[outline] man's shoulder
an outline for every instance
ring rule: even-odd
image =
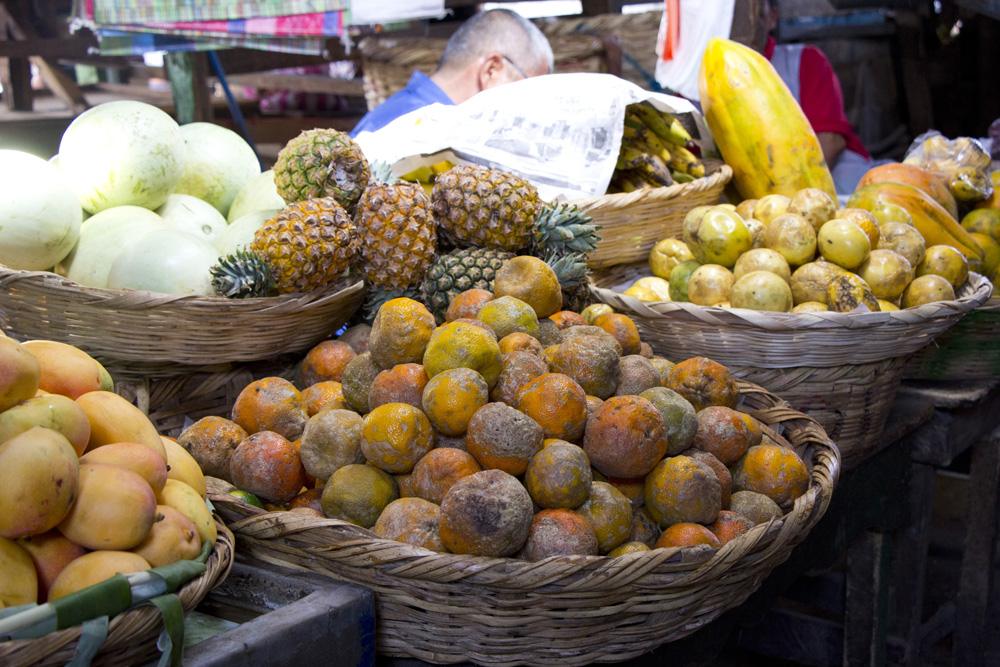
[[[434,103],[452,104],[451,100],[431,78],[421,72],[417,71],[412,74],[405,87],[390,96],[380,105],[366,114],[356,126],[350,135],[354,136],[364,131],[375,131],[401,116]]]

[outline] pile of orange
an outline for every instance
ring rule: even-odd
[[[751,416],[739,411],[739,389],[727,368],[709,359],[668,360],[653,353],[629,317],[603,309],[588,319],[549,303],[521,301],[513,283],[503,285],[503,296],[477,288],[456,296],[441,327],[420,302],[401,297],[383,304],[372,327],[352,327],[338,340],[321,343],[303,359],[298,386],[279,377],[251,383],[238,397],[230,420],[214,417],[198,421],[181,436],[181,442],[220,475],[258,495],[270,510],[312,511],[370,528],[378,535],[438,551],[535,559],[567,554],[614,555],[655,548],[720,548],[764,523],[780,518],[809,487],[810,475],[800,455]]]

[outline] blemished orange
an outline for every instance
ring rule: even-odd
[[[522,559],[533,562],[552,556],[571,555],[598,555],[598,541],[594,530],[587,519],[576,512],[566,509],[543,509],[534,515],[528,539],[520,555]]]
[[[572,442],[577,441],[582,437],[588,420],[587,399],[586,394],[580,385],[568,376],[558,373],[547,373],[531,380],[519,389],[516,408],[530,417],[540,425],[545,438],[555,438]]]
[[[398,365],[378,373],[369,388],[368,397],[369,410],[373,410],[380,405],[396,402],[407,403],[422,410],[422,392],[428,381],[426,372],[421,364],[408,363]]]
[[[466,445],[469,452],[483,468],[495,468],[516,476],[524,473],[531,458],[541,449],[544,438],[541,427],[532,419],[515,409],[502,403],[489,403],[476,411],[469,423],[466,435]]]
[[[520,351],[532,353],[540,358],[545,358],[544,349],[538,339],[523,332],[514,332],[506,336],[498,342],[501,354],[507,354],[513,352]]]
[[[279,504],[287,503],[295,497],[306,483],[306,473],[300,458],[298,448],[289,440],[274,432],[262,431],[247,437],[234,451],[230,460],[230,481],[238,488],[251,493],[264,500]]]
[[[600,553],[607,553],[627,540],[631,531],[632,517],[632,507],[627,498],[611,485],[605,482],[594,481],[588,499],[576,510],[588,520],[597,535]]]
[[[686,547],[704,544],[718,549],[722,544],[717,536],[703,525],[689,522],[680,522],[672,525],[664,529],[657,541],[654,548]]]
[[[411,405],[404,403],[388,403],[376,408],[365,416],[362,428],[361,449],[366,459],[373,465],[389,473],[409,473],[418,460],[434,448],[433,427],[423,412]]]
[[[323,381],[311,385],[302,391],[302,395],[305,402],[307,414],[311,417],[325,409],[347,409],[348,405],[343,395],[341,383],[337,381]]]
[[[746,490],[758,492],[767,496],[784,509],[790,507],[794,500],[806,492],[809,487],[809,475],[808,470],[801,458],[792,450],[777,444],[762,444],[748,449],[745,455],[731,467],[734,492]]]
[[[478,371],[491,389],[496,382],[502,368],[502,361],[497,339],[490,332],[471,323],[457,321],[442,325],[434,330],[426,347],[423,358],[423,364],[429,378],[450,369],[463,367]]]
[[[524,483],[534,502],[544,509],[575,509],[585,502],[589,495],[593,479],[590,464],[585,452],[579,446],[560,440],[545,440],[542,448],[530,459],[524,475]]]
[[[234,402],[231,419],[251,435],[260,431],[274,431],[290,441],[300,437],[308,418],[305,401],[300,391],[289,381],[280,377],[272,376],[253,381],[241,391]]]
[[[484,304],[494,299],[494,294],[488,290],[477,288],[473,288],[464,291],[455,296],[450,302],[445,314],[445,322],[451,322],[463,318],[476,318]]]
[[[480,471],[481,468],[472,455],[465,451],[452,448],[439,448],[430,451],[415,464],[410,482],[413,495],[436,504],[440,505],[448,491],[458,480]]]
[[[659,525],[665,528],[676,523],[697,523],[706,524],[714,522],[722,508],[722,492],[718,477],[708,465],[691,457],[680,455],[663,459],[646,477],[644,493],[645,497],[645,506]]]
[[[356,355],[355,351],[345,342],[334,340],[326,340],[320,342],[308,351],[302,361],[300,367],[301,387],[308,387],[319,382],[328,381],[340,381],[345,367]]]
[[[438,552],[446,551],[439,532],[440,509],[438,505],[420,498],[412,497],[402,497],[388,504],[381,513],[372,530],[377,536],[425,548]]]
[[[664,386],[678,393],[690,402],[697,412],[712,405],[729,407],[735,409],[739,400],[739,389],[731,373],[725,366],[705,357],[693,357],[675,364],[668,372]]]
[[[709,530],[717,537],[722,545],[749,531],[755,525],[753,521],[742,515],[732,511],[726,510],[721,510],[715,522],[708,526]]]
[[[571,326],[581,325],[587,325],[587,320],[581,315],[573,311],[563,310],[550,315],[549,318],[556,323],[557,327],[561,330]]]
[[[639,332],[634,322],[626,315],[619,313],[605,313],[595,318],[592,324],[604,330],[613,336],[622,347],[622,356],[637,355],[641,352],[641,344]]]
[[[437,374],[425,384],[422,394],[422,408],[435,429],[448,436],[459,436],[466,432],[470,421],[477,410],[489,401],[489,390],[485,380],[477,371],[467,368],[452,368]]]

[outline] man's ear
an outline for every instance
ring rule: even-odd
[[[477,72],[477,86],[480,91],[493,87],[501,80],[504,74],[504,65],[502,53],[492,52],[483,56],[482,60]]]

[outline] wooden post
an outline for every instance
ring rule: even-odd
[[[176,52],[166,54],[164,62],[174,98],[177,120],[180,125],[194,122],[208,122],[212,120],[212,111],[208,88],[208,68],[206,56],[203,52]]]
[[[31,86],[30,82],[31,76],[28,58],[0,58],[0,84],[2,84],[7,107],[14,111],[31,111],[33,106]],[[12,18],[4,5],[0,5],[0,41],[8,41],[15,38]]]
[[[887,587],[884,582],[888,572],[888,549],[887,538],[883,533],[866,532],[848,549],[844,623],[845,632],[843,666],[848,667],[874,667],[885,664],[887,609]]]
[[[906,104],[909,128],[911,135],[916,136],[935,126],[931,89],[927,73],[927,56],[923,41],[924,36],[922,16],[915,10],[899,9],[896,14],[902,75],[902,85],[906,95]]]

